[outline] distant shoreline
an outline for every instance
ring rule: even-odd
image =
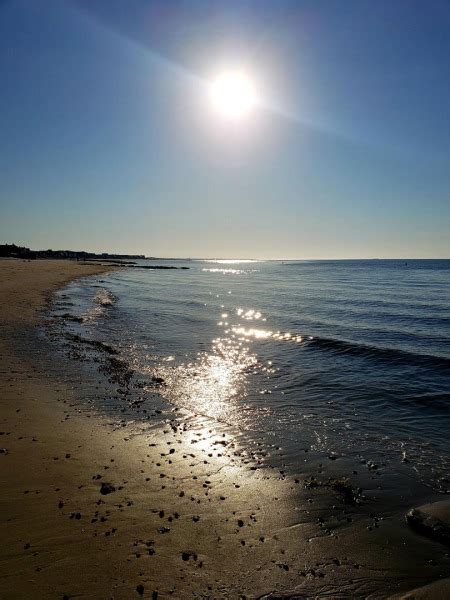
[[[97,260],[102,261],[117,260],[126,265],[125,261],[145,260],[164,261],[182,261],[186,262],[195,261],[226,262],[283,262],[287,263],[310,262],[373,261],[404,261],[408,262],[419,261],[443,261],[450,260],[450,257],[414,258],[409,257],[381,258],[377,257],[359,258],[264,258],[195,257],[168,257],[148,256],[141,254],[99,253],[85,251],[63,250],[32,250],[27,247],[14,244],[0,244],[0,258],[19,258],[32,260],[37,258],[56,259],[89,260]]]

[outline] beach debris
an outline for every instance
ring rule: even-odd
[[[344,503],[353,505],[361,503],[364,498],[361,488],[354,488],[347,478],[337,479],[330,478],[324,481],[317,480],[315,477],[310,477],[304,481],[304,487],[307,489],[312,489],[322,487],[327,487],[332,489],[343,497]]]
[[[362,491],[360,488],[354,489],[351,485],[348,479],[344,478],[345,479],[337,479],[339,480],[329,479],[325,485],[326,485],[343,496],[344,502],[347,504],[360,504],[362,497]]]
[[[75,343],[82,345],[90,346],[96,350],[103,352],[107,354],[114,355],[118,354],[118,351],[110,345],[100,341],[88,339],[76,334],[67,333],[66,338]]]
[[[162,534],[170,532],[170,528],[166,527],[163,526],[163,527],[158,528],[158,532]]]
[[[136,588],[136,592],[142,597],[144,594],[145,589],[143,585],[142,584],[138,584]]]
[[[102,482],[100,490],[100,493],[103,495],[107,495],[111,493],[116,491],[116,490],[115,486],[110,483],[104,482]]]
[[[121,388],[128,389],[135,370],[131,369],[125,361],[112,357],[107,359],[105,363],[99,367],[99,371],[109,376],[109,382],[118,384]]]
[[[369,471],[373,471],[378,470],[379,466],[374,461],[370,460],[369,459],[366,463],[366,465]]]

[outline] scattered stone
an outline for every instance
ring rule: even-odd
[[[191,551],[183,551],[181,554],[182,560],[184,561],[188,561],[192,556],[192,559],[196,562],[198,557],[196,553]]]
[[[116,491],[116,490],[115,486],[110,483],[102,482],[100,492],[102,495],[106,495]]]
[[[162,534],[170,532],[170,528],[166,527],[163,526],[158,529],[158,532]]]

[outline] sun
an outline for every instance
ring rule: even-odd
[[[239,119],[249,114],[256,104],[256,92],[254,86],[251,81],[243,71],[228,71],[221,74],[214,79],[210,85],[210,98],[213,106],[223,117],[231,119]]]

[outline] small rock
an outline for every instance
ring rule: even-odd
[[[170,528],[166,527],[163,526],[158,529],[158,532],[162,534],[170,532]]]
[[[110,483],[102,482],[100,492],[102,495],[106,495],[116,491],[116,490],[115,486]]]

